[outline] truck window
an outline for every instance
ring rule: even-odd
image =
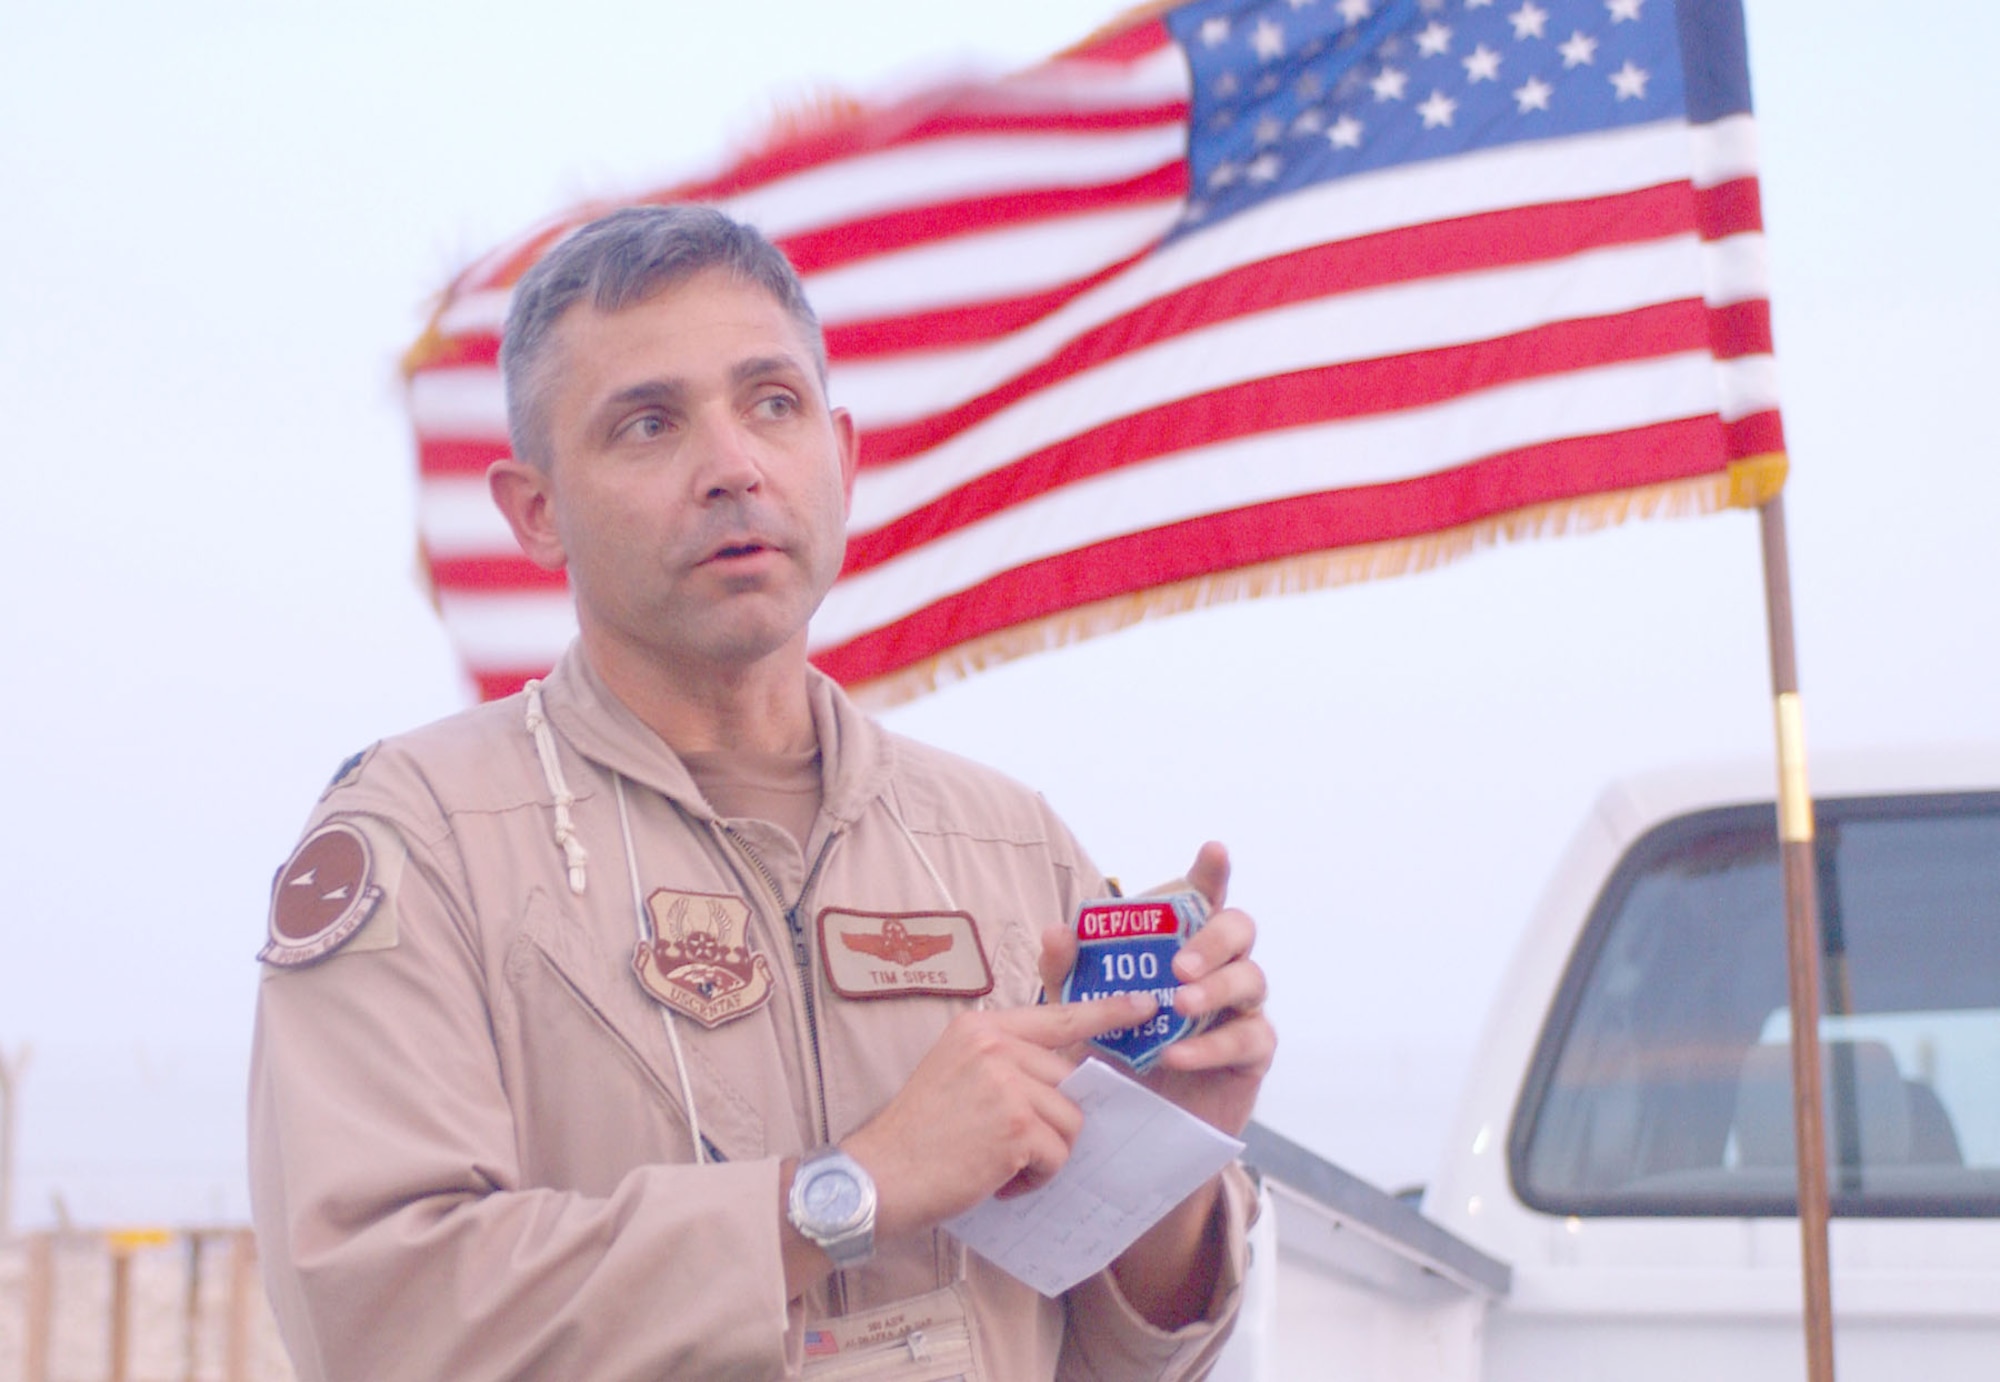
[[[1660,825],[1634,845],[1600,896],[1552,1009],[1509,1136],[1510,1169],[1517,1192],[1530,1207],[1566,1215],[1792,1215],[1795,1211],[1789,1032],[1781,890],[1772,807],[1708,810]],[[1832,1212],[1852,1216],[2000,1216],[2000,792],[1820,801],[1816,858],[1822,909],[1824,1004],[1822,1029]]]

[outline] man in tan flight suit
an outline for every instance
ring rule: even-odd
[[[839,571],[857,444],[849,415],[828,405],[819,327],[788,264],[760,235],[704,208],[641,208],[612,214],[556,246],[516,287],[502,351],[515,456],[491,467],[490,490],[531,560],[568,573],[581,635],[545,683],[375,746],[342,768],[275,882],[251,1080],[251,1185],[268,1287],[303,1379],[660,1378],[1186,1378],[1208,1369],[1237,1309],[1254,1197],[1235,1166],[1199,1189],[1098,1276],[1050,1300],[957,1245],[938,1225],[998,1192],[1034,1187],[1061,1167],[1082,1120],[1058,1089],[1085,1038],[1151,1017],[1150,997],[1045,1005],[1075,955],[1065,921],[1106,883],[1038,797],[988,769],[883,732],[806,662],[806,622]],[[1216,1024],[1170,1049],[1147,1082],[1212,1125],[1240,1134],[1275,1049],[1248,916],[1224,906],[1227,857],[1208,845],[1188,873],[1217,911],[1175,961],[1179,1010]]]

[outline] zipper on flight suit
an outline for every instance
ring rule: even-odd
[[[821,869],[838,835],[831,831],[807,870],[797,901],[787,907],[777,882],[755,849],[726,825],[718,822],[719,828],[750,864],[784,917],[790,932],[804,1009],[811,1060],[819,1145],[831,1142],[822,1055],[817,1024],[817,1009],[814,993],[810,939],[804,923],[803,908]],[[845,1273],[837,1269],[830,1277],[830,1305],[835,1316],[844,1316],[849,1308]]]
[[[721,831],[750,863],[785,920],[790,933],[806,1019],[809,1052],[811,1057],[815,1107],[819,1142],[823,1145],[831,1141],[813,981],[810,942],[803,915],[804,904],[838,835],[830,832],[808,870],[796,902],[787,906],[775,878],[752,846],[726,824],[720,823]]]

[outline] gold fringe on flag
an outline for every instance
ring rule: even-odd
[[[446,303],[441,297],[431,308],[426,324],[419,338],[408,347],[399,360],[399,374],[406,384],[416,373],[437,363],[445,354],[446,342],[438,324]]]
[[[1783,453],[1769,453],[1733,462],[1726,471],[1688,479],[1536,505],[1416,537],[1317,552],[1190,579],[1070,609],[977,638],[917,664],[846,689],[859,704],[874,711],[889,708],[1017,658],[1074,644],[1152,619],[1241,600],[1302,593],[1435,569],[1498,543],[1595,531],[1634,519],[1691,517],[1733,508],[1755,508],[1781,492],[1788,464]]]

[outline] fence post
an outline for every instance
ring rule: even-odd
[[[200,1338],[202,1318],[202,1271],[205,1241],[208,1235],[204,1230],[196,1229],[187,1234],[188,1254],[186,1288],[184,1300],[184,1359],[183,1382],[197,1382],[200,1366]]]
[[[111,1279],[111,1296],[109,1310],[109,1382],[129,1382],[130,1344],[130,1296],[132,1252],[130,1246],[117,1235],[112,1235],[109,1240]]]
[[[231,1267],[228,1309],[228,1330],[225,1360],[225,1382],[250,1382],[251,1352],[252,1306],[258,1286],[256,1272],[256,1245],[254,1233],[248,1229],[238,1229],[232,1235]]]
[[[165,1246],[172,1241],[173,1232],[163,1229],[126,1229],[109,1232],[104,1239],[110,1255],[111,1274],[109,1382],[129,1382],[132,1326],[132,1291],[131,1284],[133,1256],[142,1248]]]
[[[54,1234],[47,1230],[28,1235],[27,1247],[26,1316],[24,1324],[23,1382],[49,1382],[53,1318],[54,1272]]]

